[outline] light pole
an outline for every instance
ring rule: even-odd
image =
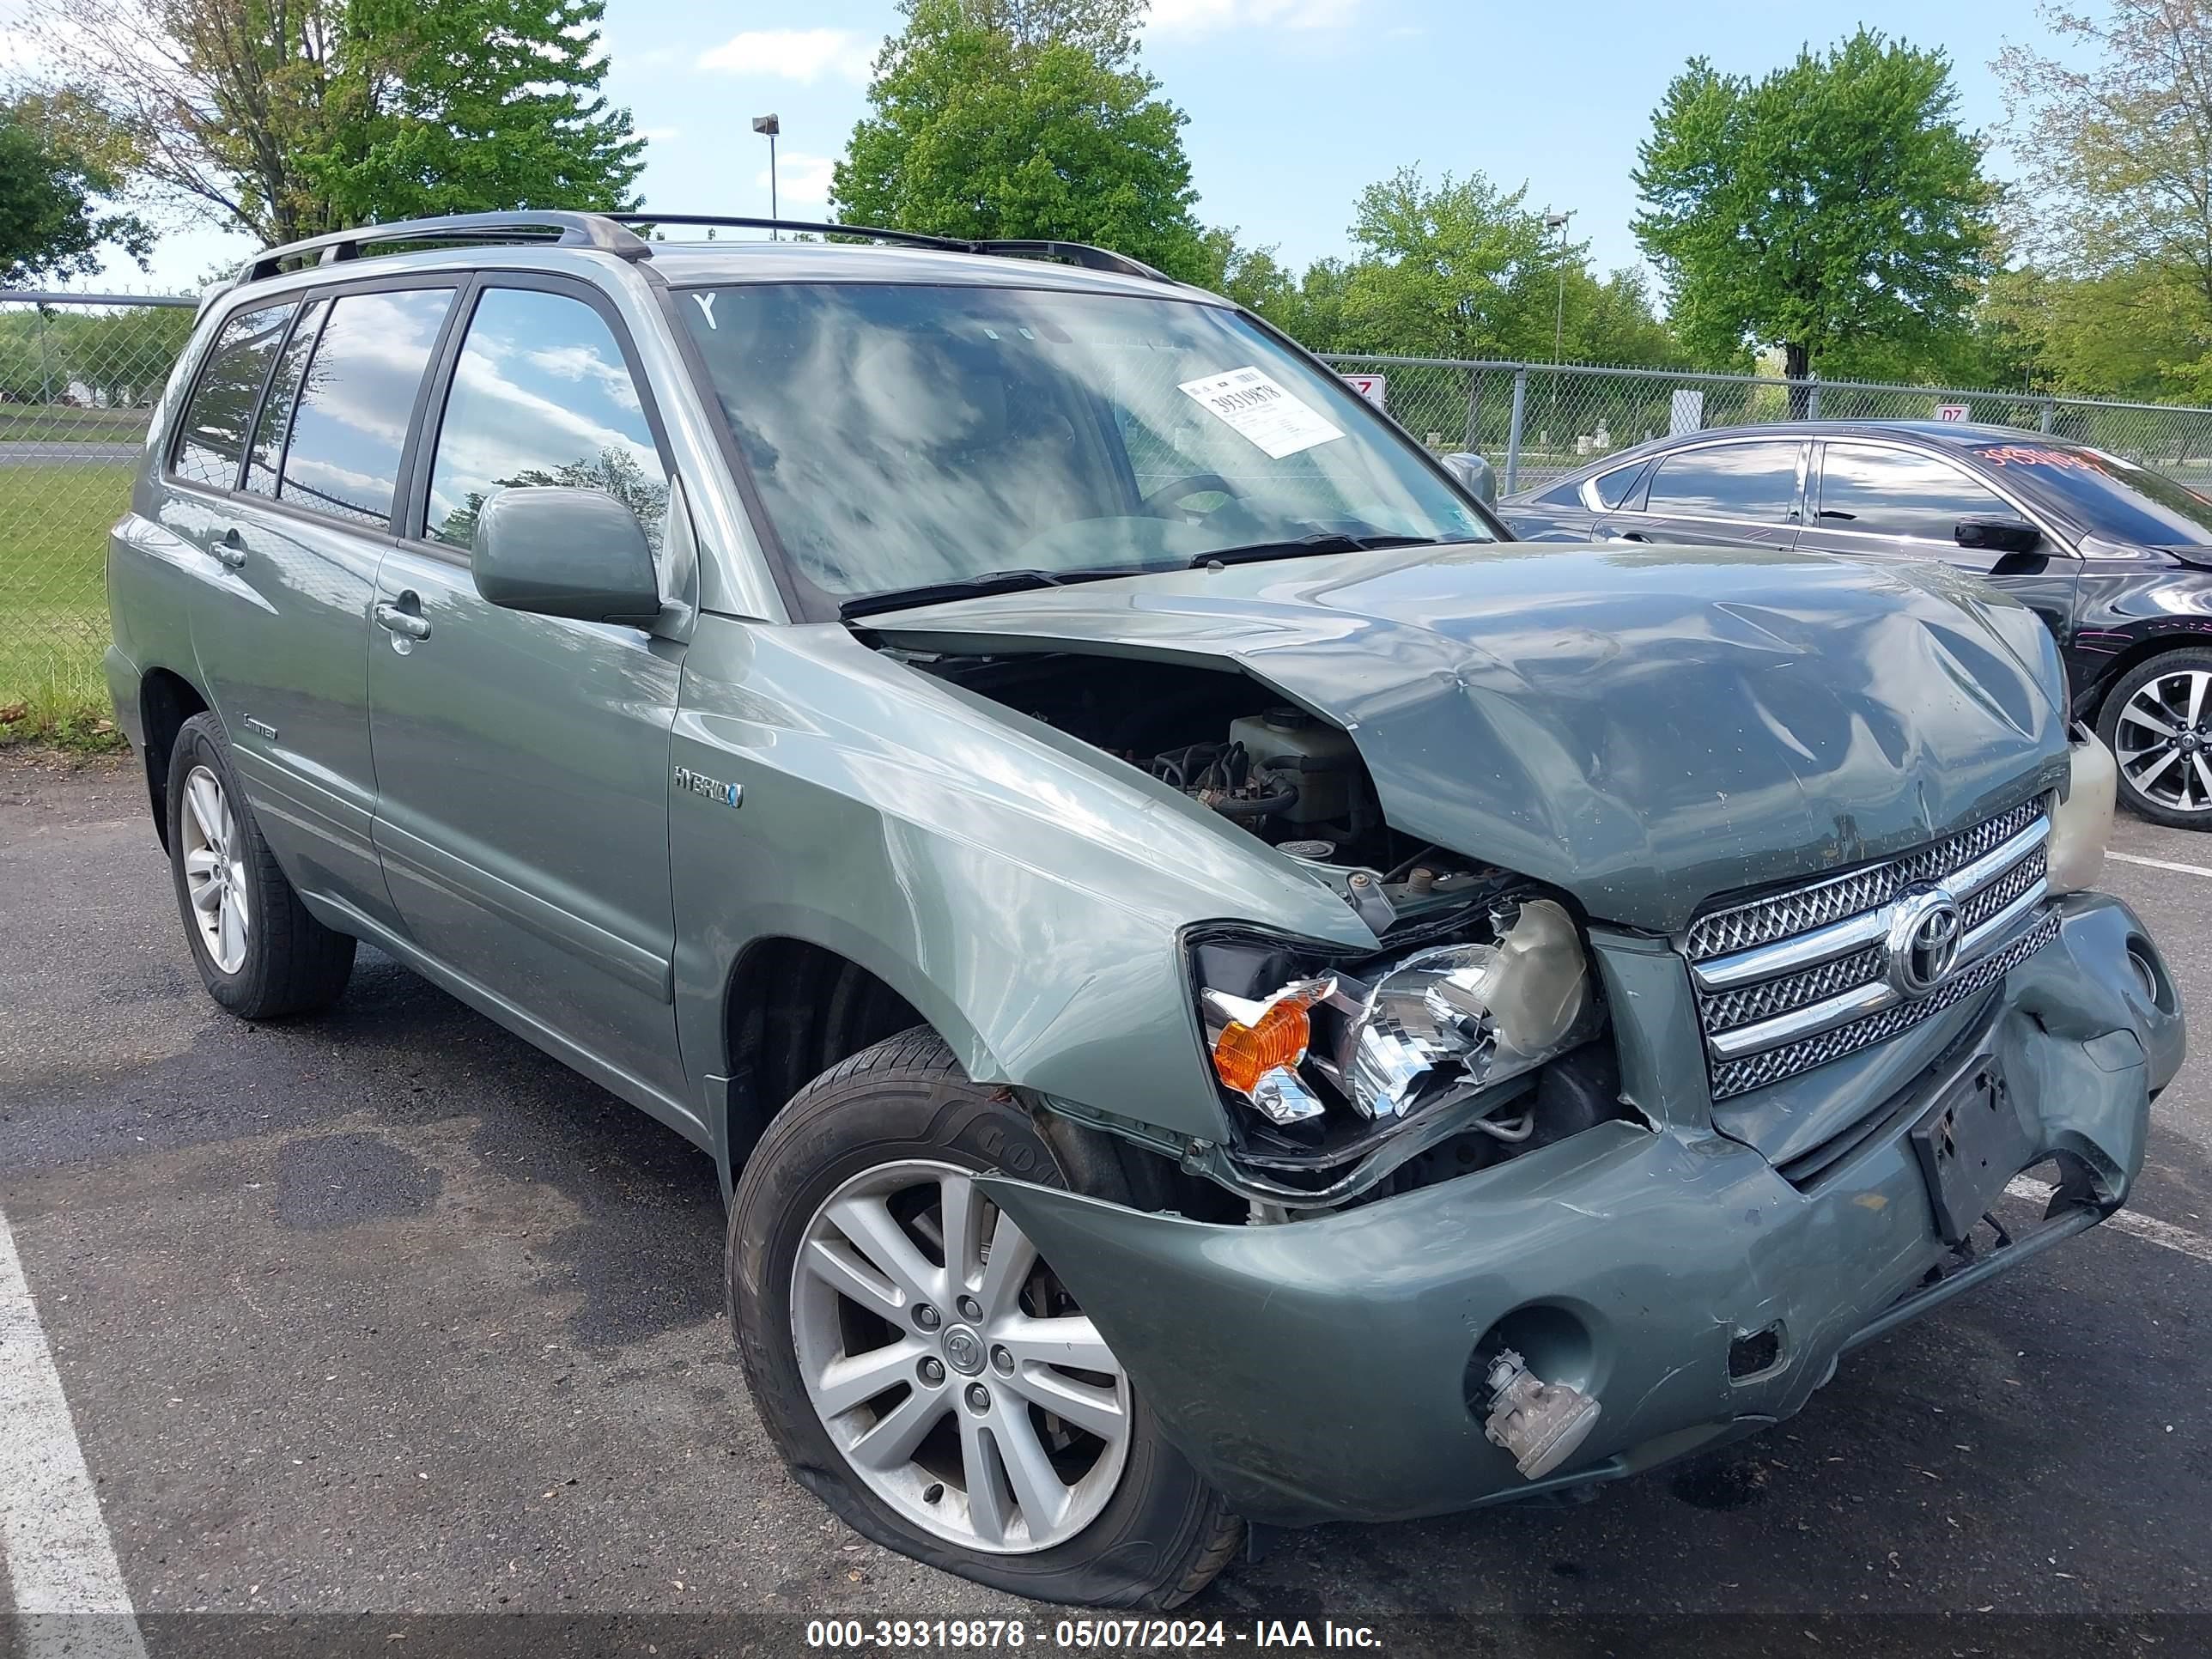
[[[1560,236],[1560,258],[1558,275],[1558,295],[1555,311],[1554,367],[1553,397],[1552,426],[1557,427],[1559,416],[1559,373],[1563,334],[1565,275],[1567,245],[1567,228],[1575,210],[1553,213],[1547,210],[1544,216],[1544,227],[1547,232],[1557,229]]]
[[[779,217],[777,189],[776,140],[780,131],[780,119],[777,114],[771,113],[754,118],[751,124],[754,131],[768,137],[770,156],[771,219]],[[780,240],[780,233],[771,230],[772,240]]]

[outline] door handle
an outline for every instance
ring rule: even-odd
[[[237,569],[246,565],[247,556],[243,537],[235,527],[226,531],[211,550],[215,557],[228,568]]]
[[[400,603],[380,601],[374,607],[373,615],[377,623],[392,634],[416,641],[427,639],[431,630],[429,623],[415,610],[407,607],[410,601],[419,602],[410,592],[402,595]]]
[[[1649,544],[1651,538],[1643,532],[1632,530],[1622,533],[1622,539],[1635,542]]]

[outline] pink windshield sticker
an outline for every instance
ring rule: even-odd
[[[2108,471],[2101,457],[2077,451],[2063,450],[2033,445],[2007,445],[1988,447],[1978,452],[1981,459],[1993,465],[2046,466],[2100,471]]]

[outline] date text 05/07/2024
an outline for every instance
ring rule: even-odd
[[[1316,1650],[1326,1649],[1379,1650],[1383,1642],[1370,1626],[1309,1620],[1260,1620],[1244,1623],[1217,1620],[1076,1617],[1033,1626],[1019,1619],[894,1620],[833,1619],[809,1620],[805,1635],[808,1648],[833,1650],[1024,1648],[1031,1645],[1068,1650],[1231,1649]]]

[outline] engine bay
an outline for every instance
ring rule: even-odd
[[[996,701],[1134,766],[1285,855],[1351,878],[1388,900],[1393,916],[1467,899],[1501,876],[1495,868],[1399,833],[1384,821],[1372,779],[1349,734],[1240,672],[1175,663],[1062,652],[974,656],[898,652],[908,665]]]

